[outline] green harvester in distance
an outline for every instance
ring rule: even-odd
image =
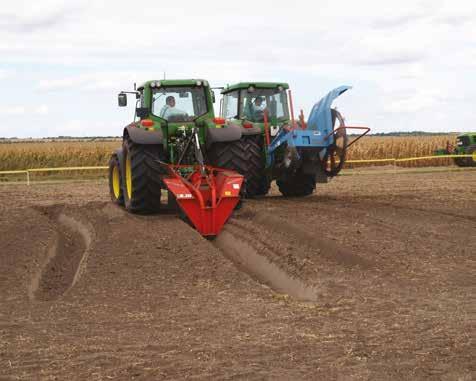
[[[455,164],[461,167],[465,167],[476,166],[476,132],[469,132],[456,136],[456,146],[452,145],[448,140],[447,144],[447,148],[439,149],[434,152],[435,155],[471,155],[471,157],[457,157],[453,158]]]

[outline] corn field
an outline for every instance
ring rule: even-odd
[[[390,158],[402,159],[411,157],[432,156],[435,150],[439,148],[446,148],[447,142],[454,145],[456,141],[456,134],[446,134],[444,135],[422,136],[387,136],[383,137],[377,136],[368,136],[364,137],[353,145],[349,150],[347,156],[347,160],[385,159]],[[453,160],[448,158],[436,159],[402,162],[398,164],[399,166],[412,167],[440,166],[453,165]],[[364,163],[360,164],[348,164],[347,167],[375,165],[385,165],[385,163]]]
[[[81,166],[107,166],[111,152],[120,146],[122,142],[118,141],[91,142],[85,141],[59,142],[26,142],[0,143],[0,171],[13,170],[19,170],[35,168]],[[435,149],[446,147],[447,140],[454,145],[456,135],[439,135],[437,136],[384,137],[369,136],[361,139],[350,148],[347,156],[348,160],[378,159],[389,158],[400,158],[432,155]],[[438,159],[401,163],[402,166],[431,166],[452,165],[452,159]],[[370,164],[357,164],[361,166]]]

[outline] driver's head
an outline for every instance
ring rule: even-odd
[[[168,96],[166,99],[166,104],[172,107],[175,107],[175,100],[174,96]]]
[[[261,97],[256,97],[254,103],[255,105],[259,107],[260,106],[262,105],[263,98]]]

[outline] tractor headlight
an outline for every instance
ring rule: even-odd
[[[248,87],[247,91],[250,93],[254,92],[255,91],[255,87],[252,85]]]
[[[283,86],[279,85],[277,88],[279,92],[282,92],[284,90]]]
[[[208,87],[209,85],[208,81],[204,81],[203,84],[205,87]]]
[[[199,86],[203,85],[202,84],[202,82],[200,81],[196,81],[196,85]]]

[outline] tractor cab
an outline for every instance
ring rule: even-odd
[[[270,125],[276,127],[288,124],[290,120],[287,92],[289,88],[288,84],[276,82],[261,82],[255,83],[243,82],[226,87],[222,92],[223,96],[220,108],[220,116],[230,123],[240,124],[246,128],[259,128],[263,133],[265,120],[269,121]],[[272,128],[271,132],[274,136],[278,128]]]
[[[184,80],[151,80],[142,84],[132,93],[136,94],[136,105],[134,117],[134,122],[124,129],[124,135],[133,135],[138,137],[143,144],[151,142],[163,145],[164,153],[168,161],[176,164],[181,156],[181,163],[188,164],[195,162],[193,151],[188,149],[184,154],[185,145],[196,126],[200,127],[197,131],[201,145],[206,143],[206,128],[215,128],[214,117],[214,94],[209,85],[208,81],[201,79],[186,79]],[[119,106],[127,105],[126,92],[120,92],[119,97]]]

